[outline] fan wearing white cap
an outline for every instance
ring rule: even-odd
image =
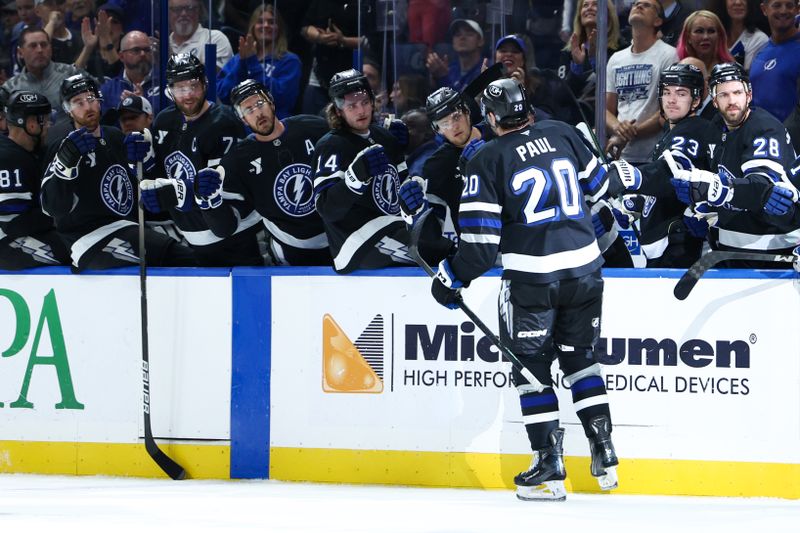
[[[449,86],[457,91],[461,90],[479,75],[486,59],[483,55],[484,37],[483,30],[476,21],[468,19],[454,19],[450,25],[451,45],[457,57],[451,62],[447,54],[440,56],[435,51],[428,54],[426,61],[426,67],[430,72],[436,87]]]

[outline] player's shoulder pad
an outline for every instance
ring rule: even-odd
[[[179,129],[183,122],[182,116],[180,112],[174,104],[172,104],[159,112],[154,119],[152,129],[170,130],[175,129]]]

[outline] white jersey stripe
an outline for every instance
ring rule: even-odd
[[[514,253],[504,253],[502,257],[503,269],[540,274],[545,274],[572,268],[578,268],[588,264],[597,259],[601,254],[597,242],[593,240],[590,244],[581,248],[550,254],[546,256],[538,256]]]
[[[489,203],[485,202],[462,202],[459,207],[459,213],[469,212],[476,211],[483,211],[491,213],[501,213],[503,207],[498,204]]]

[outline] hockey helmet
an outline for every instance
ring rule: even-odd
[[[80,73],[69,77],[63,80],[60,87],[60,95],[63,103],[66,107],[73,97],[84,92],[92,92],[97,99],[103,98],[100,90],[100,86],[96,79],[84,73]]]
[[[481,111],[485,120],[490,112],[495,115],[497,123],[503,126],[516,126],[528,119],[529,110],[525,88],[515,80],[510,78],[503,78],[490,83],[483,92],[481,99]]]
[[[722,83],[732,81],[739,81],[743,82],[746,91],[750,93],[751,89],[748,75],[742,66],[735,62],[730,63],[721,63],[714,66],[711,71],[708,82],[710,91],[714,97],[716,86]]]
[[[239,108],[240,104],[249,97],[255,95],[261,95],[268,103],[273,103],[273,97],[267,88],[260,82],[250,79],[246,79],[235,86],[232,91],[230,99],[233,106],[240,118],[244,118]]]
[[[365,75],[361,72],[355,69],[350,69],[336,73],[331,79],[328,92],[336,107],[341,108],[344,103],[344,97],[348,94],[360,92],[365,92],[369,95],[370,99],[374,101],[374,94]]]
[[[206,80],[205,69],[202,63],[195,55],[188,53],[173,54],[167,62],[166,75],[167,86],[171,86],[180,81],[199,79],[205,84]]]
[[[689,88],[691,92],[692,99],[701,98],[704,85],[704,79],[701,71],[695,65],[676,63],[667,67],[661,71],[659,82],[659,98],[662,94],[665,86],[677,86]]]
[[[450,87],[442,87],[429,95],[426,100],[425,106],[426,114],[436,130],[436,121],[441,120],[456,111],[466,109],[466,104],[461,94]]]
[[[7,120],[9,124],[20,127],[24,127],[26,117],[31,116],[45,116],[49,119],[52,109],[51,105],[46,97],[38,93],[30,91],[16,91],[10,95],[5,107]]]

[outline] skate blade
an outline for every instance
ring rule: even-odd
[[[605,474],[596,477],[596,478],[601,490],[606,491],[612,490],[618,488],[618,479],[616,471],[616,466],[605,468]]]
[[[548,481],[536,486],[517,486],[516,495],[518,499],[525,501],[566,501],[566,492],[563,480],[556,480],[554,481]]]

